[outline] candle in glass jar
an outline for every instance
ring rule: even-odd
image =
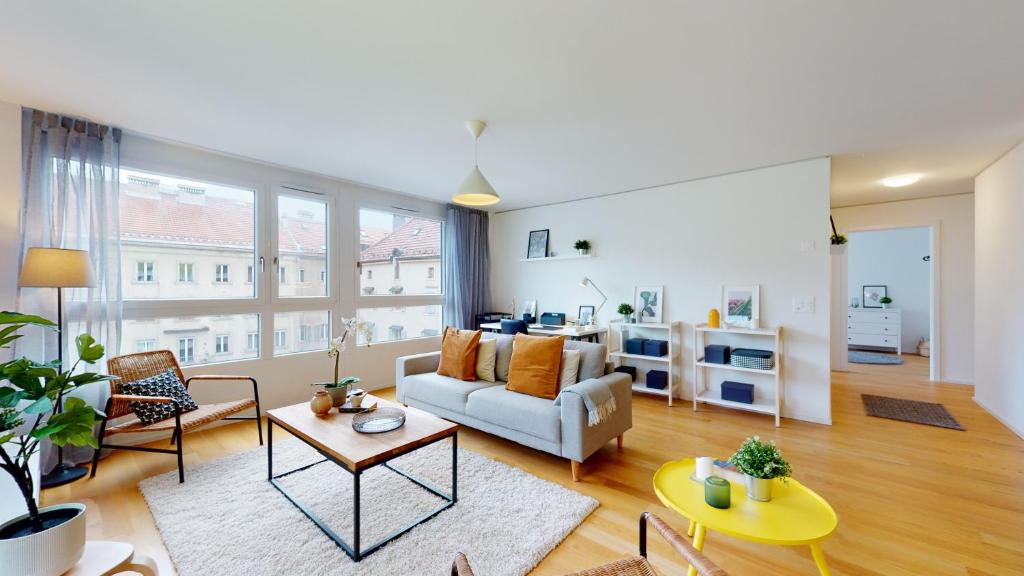
[[[713,467],[714,459],[711,457],[698,457],[696,460],[696,467],[695,474],[698,480],[704,480],[713,474]]]
[[[729,481],[717,476],[709,476],[705,481],[705,502],[710,506],[721,509],[726,509],[730,507],[731,503],[731,487]]]

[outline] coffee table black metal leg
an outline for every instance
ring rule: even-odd
[[[451,500],[452,504],[456,503],[458,499],[457,482],[457,453],[458,449],[457,438],[457,432],[452,435],[452,498]]]
[[[354,561],[359,562],[362,558],[360,544],[360,484],[361,470],[353,474],[354,484],[354,528],[353,541],[354,539],[353,551]]]
[[[273,453],[272,434],[273,422],[268,417],[267,429],[268,471],[268,481],[273,481]]]

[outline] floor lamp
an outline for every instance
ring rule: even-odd
[[[63,371],[64,326],[63,319],[63,288],[91,287],[96,284],[88,252],[80,250],[35,247],[28,250],[24,260],[19,279],[19,287],[57,288],[58,361]],[[80,466],[68,466],[64,462],[62,445],[58,450],[58,465],[50,472],[42,476],[40,484],[42,488],[48,488],[73,482],[86,474],[87,468]],[[63,408],[59,400],[56,408],[58,412]]]

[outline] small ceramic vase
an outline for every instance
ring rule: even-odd
[[[720,328],[720,314],[717,308],[713,308],[709,310],[707,323],[709,328]]]
[[[317,390],[310,402],[310,408],[312,412],[318,416],[324,416],[328,414],[332,407],[332,402],[331,398],[325,390]]]
[[[326,387],[325,390],[330,397],[332,402],[332,406],[336,408],[342,406],[346,401],[349,385],[334,387]]]

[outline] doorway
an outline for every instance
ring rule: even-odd
[[[917,368],[931,380],[938,380],[937,341],[938,307],[937,224],[886,228],[852,230],[848,232],[847,265],[847,357],[849,370],[885,374],[887,369],[904,373]]]

